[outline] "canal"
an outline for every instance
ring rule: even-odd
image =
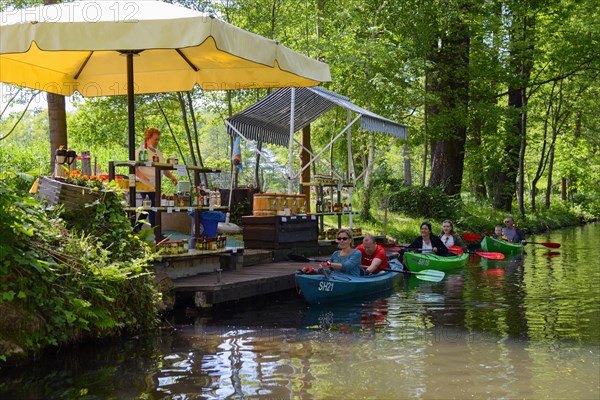
[[[359,299],[335,306],[308,307],[297,293],[291,293],[220,307],[210,315],[198,315],[190,308],[166,319],[158,334],[62,349],[45,355],[28,367],[0,370],[0,399],[277,399],[281,398],[442,399],[490,398],[499,399],[600,399],[600,223],[535,236],[535,242],[561,242],[561,249],[549,249],[541,245],[528,245],[524,256],[500,261],[489,261],[473,255],[466,270],[449,273],[441,283],[423,282],[413,277],[400,277],[394,290],[377,298]]]

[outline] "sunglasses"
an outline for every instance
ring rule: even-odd
[[[504,223],[511,223],[514,221],[509,220],[505,220]]]
[[[347,237],[337,237],[337,241],[346,241],[350,238]]]

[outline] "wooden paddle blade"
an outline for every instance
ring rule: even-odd
[[[463,249],[459,246],[455,245],[456,246],[451,246],[447,249],[452,253],[457,255],[461,255],[465,253],[464,252]]]
[[[482,237],[483,236],[468,232],[464,232],[466,233],[463,233],[463,238],[467,241],[478,241],[482,239]]]
[[[482,257],[493,260],[502,260],[505,258],[504,254],[497,252],[476,252],[474,253]]]
[[[417,272],[413,272],[408,270],[395,269],[389,268],[379,268],[380,270],[415,275],[417,279],[434,282],[439,282],[445,277],[445,273],[443,271],[435,270],[425,270]],[[389,263],[400,266],[402,266],[398,260],[394,260]]]
[[[548,242],[529,242],[529,241],[526,243],[531,244],[537,244],[542,245],[548,248],[560,248],[561,246],[561,244],[560,243]]]
[[[412,274],[416,275],[416,278],[422,280],[434,282],[439,282],[445,277],[445,273],[443,271],[435,270],[423,270]]]

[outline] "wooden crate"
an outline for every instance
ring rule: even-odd
[[[300,247],[314,247],[318,246],[318,229],[316,216],[246,216],[242,217],[244,248],[271,249],[284,249]]]
[[[67,210],[84,210],[86,204],[90,204],[103,197],[104,192],[63,182],[49,177],[42,176],[39,181],[39,185],[37,191],[38,198],[46,201],[52,205],[62,204]]]

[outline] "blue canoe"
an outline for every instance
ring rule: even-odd
[[[388,272],[384,271],[374,275],[362,276],[352,276],[336,271],[332,271],[328,276],[317,274],[296,274],[296,283],[305,299],[310,303],[328,303],[343,299],[362,296],[387,291],[392,289],[394,280],[401,274],[394,272]],[[396,265],[390,264],[390,269],[394,269],[401,271]]]

